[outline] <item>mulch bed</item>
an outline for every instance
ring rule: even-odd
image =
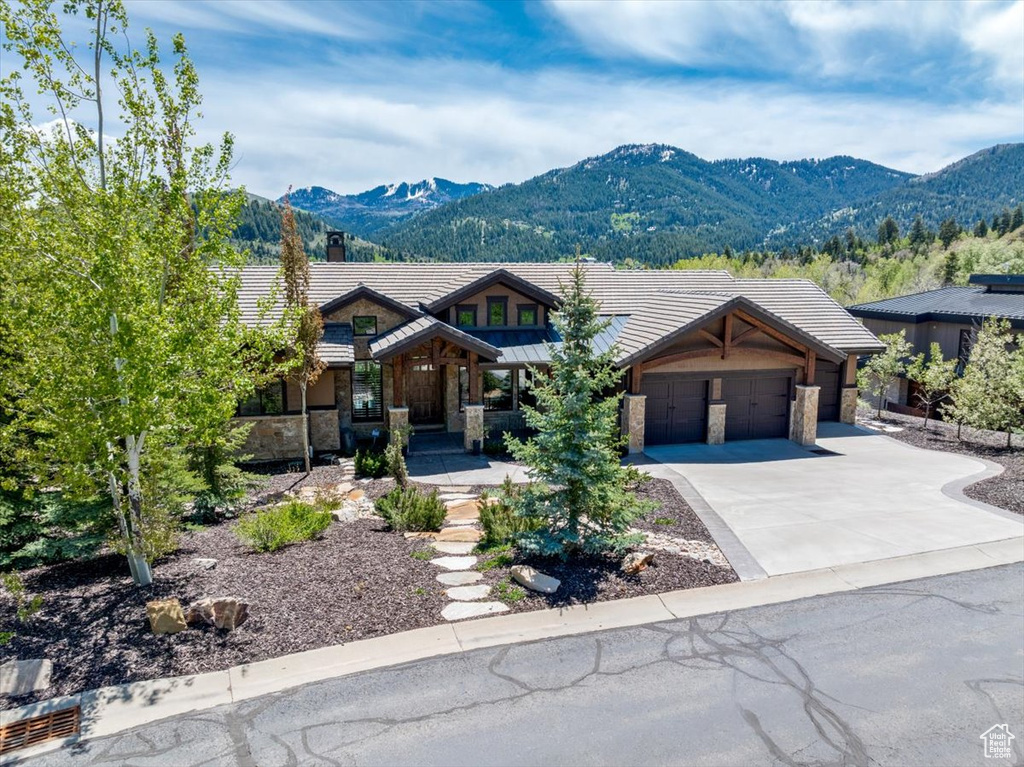
[[[899,432],[885,432],[886,436],[918,447],[955,453],[989,460],[1004,466],[1004,472],[998,476],[982,480],[967,487],[964,492],[968,497],[1024,516],[1024,448],[1021,436],[1013,436],[1013,447],[1006,447],[1007,438],[1005,433],[977,430],[965,427],[962,431],[961,439],[957,439],[957,426],[940,421],[930,420],[926,429],[923,424],[923,418],[887,412],[882,415],[881,421],[904,429]],[[875,421],[876,417],[872,411],[870,418]]]
[[[236,539],[232,520],[184,533],[179,552],[155,563],[153,587],[134,588],[123,556],[109,554],[87,561],[38,568],[21,573],[28,593],[42,596],[43,607],[0,652],[0,662],[8,658],[48,658],[54,663],[53,685],[41,695],[0,698],[0,708],[21,705],[38,700],[126,682],[213,671],[311,649],[443,623],[440,612],[449,601],[436,579],[439,568],[411,555],[427,545],[386,530],[381,520],[365,519],[331,526],[320,540],[301,543],[273,553],[252,553]],[[533,594],[509,604],[514,612],[621,598],[735,581],[733,570],[659,552],[653,566],[632,577],[619,572],[619,559],[599,557],[580,562],[533,561],[529,563],[563,582],[556,596]],[[236,596],[250,603],[250,620],[233,632],[194,627],[174,635],[152,635],[144,608],[148,600],[176,597],[184,604],[206,596]],[[659,501],[662,506],[638,525],[677,537],[711,540],[704,526],[667,482],[651,479],[638,494]],[[275,475],[259,497],[291,489],[298,476]],[[0,625],[12,626],[14,603],[6,592],[0,593]],[[390,479],[355,484],[375,498],[394,486]],[[320,467],[308,485],[340,481],[334,467]],[[486,571],[483,582],[496,584],[509,576],[507,567]],[[216,568],[205,571],[191,560],[209,557],[217,559]],[[653,525],[655,516],[675,520],[671,526]]]

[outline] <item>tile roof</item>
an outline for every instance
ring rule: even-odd
[[[350,364],[354,361],[353,334],[352,326],[347,323],[325,323],[323,336],[317,347],[318,356],[330,366],[345,365]]]
[[[1014,327],[1024,327],[1024,293],[1000,292],[986,292],[985,287],[947,287],[936,290],[871,302],[849,307],[850,313],[858,317],[904,321],[914,323],[937,321],[979,323],[988,317],[1003,317],[1009,319]]]

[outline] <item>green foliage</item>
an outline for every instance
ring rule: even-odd
[[[479,520],[484,533],[479,545],[480,550],[491,550],[515,543],[520,535],[537,530],[543,522],[539,519],[523,517],[516,513],[516,506],[521,497],[521,487],[514,484],[507,476],[499,491],[493,495],[482,492],[480,499],[480,515]]]
[[[438,497],[436,490],[429,495],[425,495],[412,486],[404,488],[397,487],[376,501],[375,506],[377,512],[385,521],[390,528],[397,531],[438,531],[446,518],[447,511],[445,505]]]
[[[369,449],[361,449],[356,452],[354,460],[354,467],[356,475],[363,478],[380,478],[384,476],[388,473],[388,463],[385,454],[382,452]]]
[[[407,444],[412,432],[410,426],[392,431],[389,442],[384,452],[384,456],[387,473],[395,479],[399,487],[404,488],[408,485],[408,472],[403,450]]]
[[[255,550],[261,552],[272,552],[288,545],[316,538],[331,525],[331,517],[330,512],[317,510],[314,506],[298,501],[290,501],[282,505],[263,509],[244,516],[235,526],[235,532],[238,538]]]
[[[912,359],[906,370],[907,377],[918,383],[917,399],[925,409],[925,427],[936,405],[947,399],[956,377],[957,359],[944,360],[940,345],[933,342],[930,347],[929,354],[919,354]]]
[[[0,568],[16,568],[23,569],[56,562],[89,557],[94,554],[113,532],[109,499],[74,500],[57,491],[0,491]]]
[[[44,599],[39,595],[29,595],[20,576],[16,573],[11,572],[0,575],[0,582],[15,601],[15,613],[18,623],[24,623],[41,609]]]
[[[867,364],[857,372],[858,384],[862,391],[867,391],[877,399],[877,414],[880,418],[890,386],[907,370],[907,360],[913,348],[911,343],[906,340],[905,329],[897,333],[880,335],[879,340],[886,345],[886,350],[869,358]]]
[[[886,216],[878,226],[877,235],[876,239],[879,245],[893,247],[899,239],[900,235],[899,226],[892,216]]]
[[[666,517],[658,517],[653,520],[655,525],[670,526],[675,525],[676,521],[674,519]]]
[[[938,237],[941,242],[944,249],[948,249],[951,244],[960,236],[962,230],[955,218],[949,217],[942,222],[939,229]]]
[[[507,553],[499,553],[477,564],[475,568],[479,571],[484,572],[494,569],[506,568],[512,565],[514,561],[513,555]]]
[[[622,440],[618,424],[618,405],[621,394],[608,395],[620,382],[621,373],[614,362],[617,349],[596,353],[593,340],[608,324],[597,315],[597,305],[586,289],[584,269],[578,265],[562,292],[560,308],[552,320],[563,342],[561,347],[547,346],[552,361],[545,375],[535,375],[533,390],[538,407],[523,406],[526,423],[538,433],[525,443],[507,436],[506,441],[511,453],[528,466],[535,481],[521,490],[511,502],[517,514],[541,526],[518,537],[519,546],[527,552],[548,556],[567,557],[580,552],[600,552],[620,546],[631,522],[648,507],[626,489],[631,476],[618,462]]]
[[[410,556],[414,559],[422,561],[428,561],[437,556],[437,552],[427,549],[418,549],[410,553]]]
[[[521,601],[525,599],[527,594],[523,588],[507,579],[505,579],[494,585],[494,592],[498,599],[507,603],[513,603]]]

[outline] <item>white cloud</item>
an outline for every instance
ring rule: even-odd
[[[970,6],[962,31],[963,38],[975,53],[992,61],[994,77],[1019,87],[1024,81],[1024,0],[1018,0],[1011,5],[1003,6],[996,4],[977,4]]]

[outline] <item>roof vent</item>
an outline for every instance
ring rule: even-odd
[[[993,275],[991,274],[972,274],[969,278],[969,284],[981,286],[985,287],[985,293],[1024,293],[1024,274]]]

